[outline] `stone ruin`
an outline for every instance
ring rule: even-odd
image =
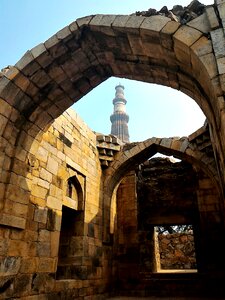
[[[148,9],[148,11],[137,11],[136,14],[138,16],[150,17],[151,16],[158,15],[170,18],[173,21],[179,22],[181,24],[185,25],[185,24],[201,15],[205,12],[206,5],[203,4],[196,0],[194,0],[186,7],[181,6],[183,5],[174,5],[172,9],[170,10],[165,6],[163,6],[158,12],[157,10],[152,8]]]
[[[206,299],[224,299],[225,261],[224,257],[225,233],[224,223],[225,149],[225,107],[224,103],[225,81],[225,0],[215,0],[215,4],[204,7],[195,1],[186,8],[176,6],[168,13],[165,7],[160,13],[144,13],[124,16],[118,15],[94,15],[79,19],[62,29],[52,37],[28,51],[16,64],[3,70],[0,80],[0,283],[0,299],[85,299],[106,299],[113,296],[122,296]],[[194,99],[206,116],[207,122],[195,132],[186,137],[150,137],[145,141],[125,145],[115,136],[94,133],[69,107],[110,76],[124,77],[167,86],[181,91]],[[187,272],[163,271],[157,267],[155,227],[189,224],[193,226],[196,258],[196,270]],[[156,162],[151,157],[157,153],[178,158],[182,162],[172,163],[166,160]]]

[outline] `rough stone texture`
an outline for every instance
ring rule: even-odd
[[[157,15],[168,17],[177,22],[182,23],[180,24],[185,24],[192,20],[196,18],[204,12],[206,6],[198,1],[194,0],[186,7],[181,6],[183,5],[174,5],[172,9],[168,10],[167,6],[164,6],[158,11],[152,8],[148,9],[148,11],[140,11],[136,12],[137,17],[138,16],[142,16],[149,17]]]
[[[182,280],[187,280],[186,276],[196,276],[197,273],[183,273],[183,275],[169,275],[177,273],[161,273],[162,269],[196,269],[196,261],[194,255],[194,248],[196,246],[197,258],[197,268],[199,272],[203,272],[202,258],[210,260],[210,257],[206,253],[207,258],[199,257],[202,247],[208,247],[205,243],[207,239],[203,234],[199,235],[199,231],[195,232],[195,240],[199,241],[194,247],[193,243],[193,235],[189,236],[184,234],[175,234],[170,236],[162,235],[159,239],[162,268],[158,268],[157,261],[158,250],[156,246],[158,238],[155,235],[155,226],[177,224],[193,224],[196,229],[201,227],[202,218],[204,218],[206,207],[202,207],[198,212],[198,206],[202,204],[202,199],[207,195],[211,202],[218,201],[218,194],[216,197],[216,191],[202,173],[194,171],[190,164],[181,162],[173,163],[169,159],[153,158],[137,168],[137,178],[134,172],[130,172],[123,180],[117,190],[117,212],[114,233],[114,254],[113,258],[114,292],[116,294],[125,295],[148,296],[147,290],[151,287],[151,291],[149,295],[162,296],[168,294],[173,295],[170,289],[172,285],[176,291],[175,296],[182,294]],[[196,290],[199,283],[196,277],[196,281],[192,283],[192,288]],[[179,277],[179,284],[172,276]],[[157,287],[153,288],[153,284],[157,280]],[[185,291],[190,296],[192,291]],[[209,226],[213,230],[214,224]],[[216,235],[219,239],[218,231]],[[167,280],[171,283],[167,285]]]
[[[196,269],[196,260],[195,251],[194,238],[193,233],[175,233],[173,234],[158,234],[159,249],[160,257],[160,265],[161,269],[167,270],[172,269],[172,270],[177,269],[181,270],[184,269]]]
[[[162,296],[209,296],[213,299],[224,294],[224,195],[225,173],[224,153],[225,145],[225,116],[223,90],[225,92],[223,39],[221,33],[224,28],[224,1],[218,1],[212,6],[205,8],[195,1],[188,6],[188,14],[182,6],[175,6],[170,13],[164,7],[159,14],[148,16],[125,16],[99,15],[82,18],[61,30],[45,42],[27,52],[15,66],[5,68],[0,75],[0,234],[1,274],[0,283],[2,299],[46,299],[57,298],[102,299],[108,295],[116,282],[112,281],[112,267],[118,266],[126,288],[126,293],[133,295],[139,291],[139,296],[156,296],[160,292]],[[199,217],[196,234],[198,274],[184,275],[151,273],[155,266],[152,256],[154,231],[149,227],[138,236],[134,223],[136,211],[134,181],[130,185],[130,191],[120,195],[129,214],[118,213],[118,220],[124,223],[124,229],[111,220],[110,215],[116,217],[116,204],[111,201],[117,187],[125,175],[158,152],[177,157],[188,163],[197,175],[195,190],[197,206],[194,211]],[[86,126],[76,113],[66,109],[110,76],[116,76],[169,86],[180,90],[193,98],[205,114],[208,124],[189,137],[179,138],[150,138],[146,141],[122,146],[114,137],[95,134]],[[115,240],[119,238],[123,243],[119,253],[119,265],[111,259],[114,254],[112,232]],[[175,214],[173,221],[180,221],[179,205],[184,208],[177,199],[173,199]],[[143,222],[149,220],[159,223],[163,217],[147,216]],[[141,249],[141,269],[136,259],[137,246]],[[63,230],[68,216],[72,219],[70,230]],[[192,217],[191,200],[187,200],[187,215]],[[126,193],[130,195],[132,206],[126,197]],[[66,206],[71,213],[65,213]],[[126,252],[130,261],[126,261]],[[67,251],[61,251],[65,246]]]

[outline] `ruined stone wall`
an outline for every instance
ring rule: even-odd
[[[154,266],[149,255],[149,247],[152,236],[152,228],[165,222],[172,223],[200,219],[197,235],[197,259],[200,263],[199,273],[204,275],[189,281],[184,278],[163,278],[163,285],[158,277],[145,277],[140,287],[137,281],[137,269],[132,269],[132,275],[126,283],[128,294],[135,288],[145,296],[166,295],[185,296],[193,292],[202,297],[211,290],[214,299],[214,293],[224,295],[224,198],[223,194],[225,178],[224,165],[225,132],[224,81],[224,28],[225,0],[216,0],[214,5],[207,7],[203,14],[184,25],[160,15],[148,17],[132,16],[94,15],[80,19],[61,30],[48,40],[27,52],[14,67],[6,68],[0,75],[0,210],[0,285],[1,299],[47,299],[100,298],[104,295],[110,272],[110,255],[112,246],[109,239],[110,211],[112,190],[135,164],[141,163],[160,150],[165,154],[173,152],[178,157],[192,163],[197,171],[199,188],[197,192],[198,207],[193,207],[184,192],[185,204],[165,195],[162,207],[156,205],[153,210],[151,204],[143,202],[138,220],[141,232],[136,246],[130,247],[129,239],[124,236],[122,249],[131,256],[121,254],[120,258],[125,267],[120,269],[128,276],[139,246],[141,255],[141,266],[151,271]],[[199,105],[207,117],[209,125],[209,143],[214,147],[209,156],[200,139],[196,137],[196,143],[190,145],[190,137],[181,139],[173,138],[164,139],[153,138],[123,152],[111,163],[108,172],[101,172],[94,135],[77,117],[73,118],[67,112],[53,125],[53,121],[75,102],[99,84],[111,76],[121,76],[148,82],[166,85],[179,90],[193,98]],[[67,257],[60,257],[60,266],[65,270],[58,272],[58,249],[67,246]],[[64,240],[60,231],[65,214],[72,220],[76,220],[74,228],[65,221],[63,226]],[[104,203],[100,196],[101,182],[104,187]],[[215,184],[219,177],[221,200]],[[134,230],[134,219],[125,220]],[[186,289],[187,283],[199,289]],[[70,239],[66,234],[67,225],[71,232]],[[208,176],[201,176],[201,167]],[[151,218],[145,212],[154,211]],[[123,209],[130,208],[127,200]],[[190,175],[188,185],[192,183]],[[103,235],[104,248],[101,241]],[[111,153],[110,148],[105,152]]]
[[[101,209],[99,196],[100,188],[100,177],[101,171],[96,144],[96,136],[79,117],[75,112],[69,110],[59,117],[40,138],[40,143],[34,142],[27,160],[27,169],[23,169],[24,177],[17,175],[16,169],[11,179],[12,184],[19,181],[22,189],[26,190],[29,204],[25,204],[23,198],[18,198],[18,190],[9,187],[10,198],[16,202],[7,201],[5,210],[15,217],[19,216],[26,219],[26,225],[23,230],[10,227],[0,227],[0,284],[1,290],[0,299],[6,299],[31,295],[57,295],[60,299],[64,297],[71,299],[75,297],[103,293],[104,285],[102,281],[103,267],[101,236]],[[67,208],[74,217],[75,222],[68,225],[72,228],[70,242],[70,251],[61,263],[65,272],[60,271],[60,280],[55,280],[60,260],[58,253],[61,235],[61,222],[64,217],[62,206]],[[72,188],[74,192],[68,192],[68,178],[76,179],[76,183]],[[18,159],[17,167],[19,173],[21,166]],[[71,279],[68,287],[68,279]],[[70,266],[68,270],[66,264]]]
[[[161,269],[196,269],[196,262],[195,251],[194,238],[193,233],[175,233],[171,234],[157,234],[156,237],[158,240],[159,245],[160,261],[160,265]]]

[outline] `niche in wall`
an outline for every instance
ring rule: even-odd
[[[75,175],[70,177],[67,181],[66,194],[65,198],[63,202],[64,204],[62,207],[62,218],[60,235],[59,246],[58,262],[57,271],[57,279],[80,279],[81,274],[80,270],[82,263],[83,252],[84,226],[83,196],[83,192],[82,187],[77,177]]]

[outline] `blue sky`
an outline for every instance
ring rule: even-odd
[[[113,111],[112,101],[115,94],[115,87],[120,81],[125,87],[125,96],[127,100],[127,112],[130,117],[129,128],[131,141],[143,140],[153,136],[163,137],[188,135],[203,125],[204,121],[204,117],[200,110],[193,100],[189,98],[180,92],[161,86],[132,81],[126,79],[110,78],[93,90],[74,105],[75,109],[89,126],[93,130],[107,134],[110,133],[111,124],[109,119],[110,115]],[[22,56],[27,50],[46,40],[58,31],[78,18],[93,14],[130,14],[136,11],[147,10],[150,8],[160,9],[166,4],[170,10],[175,4],[187,5],[192,1],[182,0],[159,0],[155,1],[147,0],[124,0],[120,1],[116,0],[112,1],[100,0],[25,0],[0,0],[0,34],[1,38],[0,47],[0,69],[8,65],[14,65]],[[208,4],[212,4],[212,0],[205,0],[201,3]]]

